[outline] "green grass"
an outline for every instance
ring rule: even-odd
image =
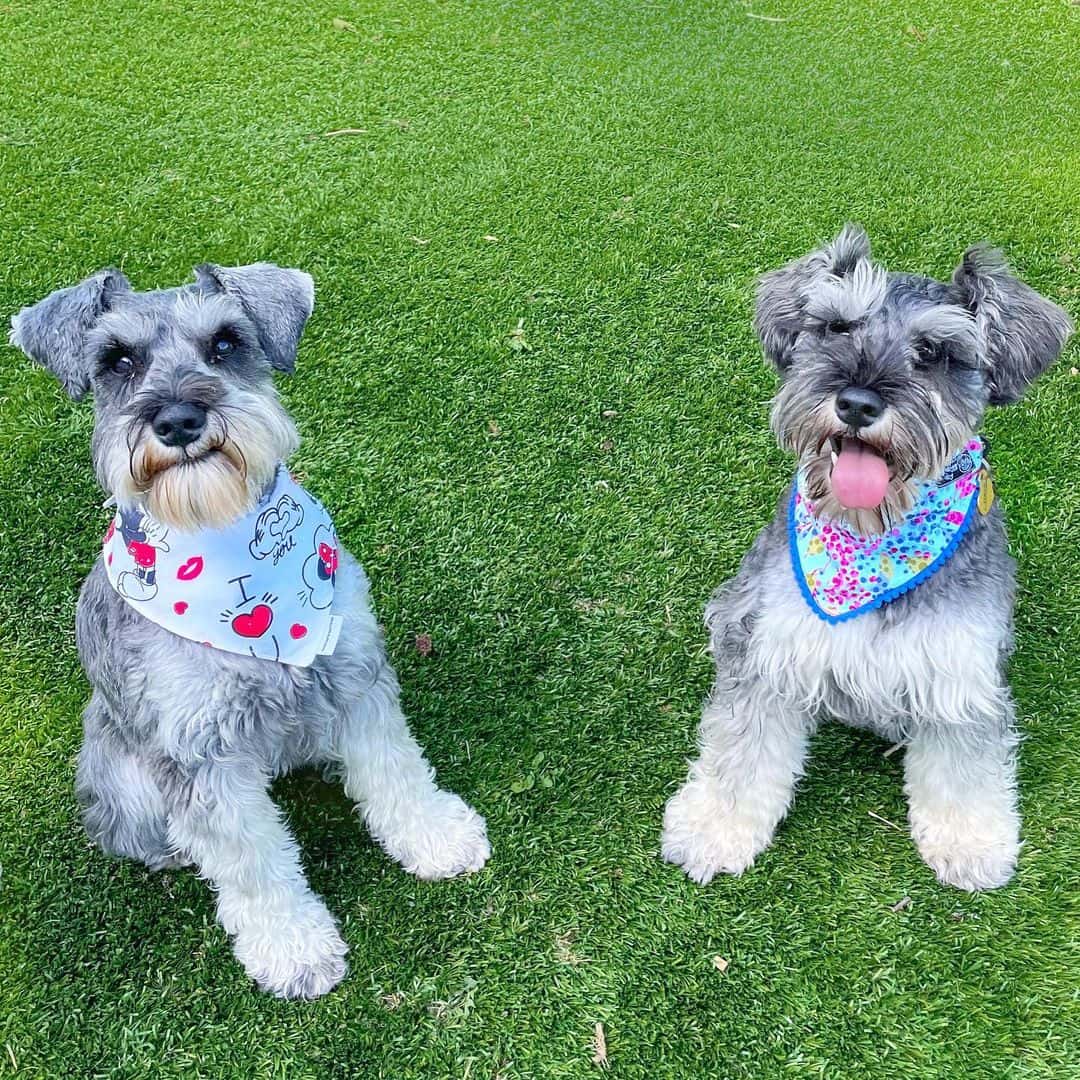
[[[415,729],[444,781],[487,815],[495,853],[489,869],[467,881],[427,886],[408,878],[373,845],[338,792],[305,775],[278,786],[316,887],[339,916],[352,951],[348,982],[315,1005],[282,1004],[252,990],[214,922],[209,890],[189,872],[154,876],[91,851],[78,823],[71,785],[85,688],[73,645],[74,599],[106,521],[87,461],[91,416],[12,350],[0,363],[0,1073],[49,1077],[590,1077],[593,1025],[605,1024],[612,1077],[1063,1077],[1080,1069],[1077,888],[1080,727],[1078,508],[1080,393],[1075,346],[1022,405],[987,420],[1021,576],[1014,684],[1027,737],[1021,765],[1026,844],[1014,884],[974,898],[938,887],[906,836],[871,815],[904,822],[900,761],[872,738],[832,726],[817,737],[810,773],[775,845],[746,876],[700,889],[657,859],[661,808],[682,777],[710,672],[699,614],[769,515],[791,467],[766,432],[770,377],[749,329],[754,276],[828,238],[847,217],[863,222],[888,265],[946,275],[972,240],[997,241],[1031,283],[1080,316],[1079,8],[1067,0],[885,4],[781,2],[354,0],[173,3],[12,0],[0,7],[0,311],[9,312],[106,264],[120,264],[139,288],[183,282],[196,262],[273,260],[314,272],[319,298],[294,378],[281,388],[306,440],[296,460],[368,570]],[[412,644],[421,631],[436,643],[427,659]]]

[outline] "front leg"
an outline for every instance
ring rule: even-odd
[[[662,839],[662,858],[683,868],[691,879],[705,885],[718,873],[741,874],[770,843],[775,829],[790,805],[797,779],[801,776],[814,723],[810,714],[786,701],[755,673],[747,669],[720,675],[705,709],[699,732],[700,757],[691,764],[688,780],[666,806]]]
[[[349,704],[334,734],[328,757],[342,770],[346,794],[356,802],[371,832],[387,854],[409,872],[429,881],[481,870],[491,854],[484,819],[456,795],[437,787],[433,770],[409,730],[399,703],[399,689],[395,674],[384,658],[374,683]]]
[[[905,755],[905,790],[908,797],[911,832],[921,855],[942,882],[971,892],[1004,886],[1013,875],[1020,846],[1016,780],[1016,747],[1018,742],[1006,689],[1002,691],[1007,703],[998,716],[974,719],[965,723],[922,723],[913,731]]]
[[[189,854],[216,890],[218,920],[233,939],[234,954],[259,987],[283,998],[316,998],[332,989],[346,975],[346,946],[329,911],[308,886],[300,862],[298,848],[267,791],[268,779],[253,761],[229,759],[187,766],[171,761],[161,763],[158,771],[169,819],[169,836],[174,847]]]

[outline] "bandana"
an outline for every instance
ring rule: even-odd
[[[812,611],[828,623],[838,623],[880,607],[926,580],[946,563],[961,541],[977,508],[986,513],[993,498],[989,478],[983,475],[984,443],[974,438],[951,460],[939,479],[920,484],[914,504],[901,523],[882,535],[863,536],[839,522],[818,518],[805,489],[805,477],[800,469],[789,504],[788,523],[790,554],[797,583]],[[979,496],[981,482],[990,496],[989,501]]]
[[[343,619],[331,613],[339,554],[337,540],[329,514],[280,464],[273,484],[251,512],[225,528],[186,533],[164,525],[137,506],[119,508],[103,540],[103,556],[109,581],[119,595],[146,618],[177,635],[217,649],[303,667],[334,650]]]

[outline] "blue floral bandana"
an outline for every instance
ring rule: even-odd
[[[862,536],[842,523],[817,517],[806,493],[804,476],[800,469],[789,502],[788,525],[791,561],[798,585],[811,610],[827,623],[838,623],[882,606],[921,583],[943,566],[959,545],[976,511],[987,512],[992,501],[992,487],[983,467],[984,445],[978,438],[970,440],[950,462],[939,479],[921,484],[914,504],[900,524],[881,535]],[[986,489],[980,499],[980,484]]]

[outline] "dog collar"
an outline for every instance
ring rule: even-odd
[[[107,577],[118,594],[139,613],[176,635],[222,650],[304,667],[335,649],[342,620],[332,609],[339,550],[333,524],[325,509],[291,477],[284,465],[279,465],[274,482],[251,512],[225,528],[182,532],[153,519],[141,506],[119,506],[102,543]]]
[[[939,479],[920,484],[914,504],[900,524],[881,535],[863,536],[840,522],[819,518],[806,492],[805,477],[801,468],[792,489],[788,513],[789,554],[797,583],[811,610],[827,623],[838,623],[880,607],[920,584],[942,567],[959,545],[977,509],[986,514],[992,501],[992,488],[984,466],[984,443],[976,437],[953,457]],[[989,497],[980,497],[980,483]]]

